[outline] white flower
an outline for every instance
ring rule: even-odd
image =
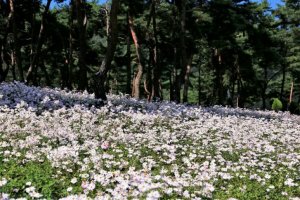
[[[289,194],[286,192],[282,192],[280,193],[284,196],[287,196]]]
[[[164,190],[165,193],[169,195],[171,195],[173,191],[173,189],[171,188],[167,188],[169,189]]]
[[[28,193],[34,192],[35,191],[35,187],[33,186],[27,188],[24,190]]]
[[[149,200],[156,200],[160,198],[160,193],[157,191],[150,191],[152,192],[148,193],[146,199]]]
[[[283,183],[287,186],[291,186],[289,187],[296,186],[296,185],[293,181],[293,179],[289,178]]]
[[[1,187],[7,184],[7,179],[6,178],[2,178],[2,180],[0,182],[0,187]]]
[[[274,189],[276,187],[274,185],[270,185],[269,188],[270,189]]]
[[[3,200],[9,200],[9,194],[3,193],[1,194],[0,192],[0,199]]]
[[[67,190],[67,192],[70,192],[74,189],[72,187],[68,187]]]
[[[41,198],[43,195],[39,193],[35,192],[31,192],[33,193],[29,193],[30,196],[34,198]]]
[[[26,182],[25,186],[26,185],[27,186],[31,186],[32,183],[30,182]]]
[[[268,174],[266,174],[265,177],[266,179],[270,179],[272,177]]]
[[[91,182],[90,184],[89,182],[87,189],[91,191],[95,189],[95,182]]]
[[[300,197],[290,197],[289,200],[300,200]]]
[[[205,194],[209,194],[215,190],[214,186],[213,185],[209,183],[205,183],[205,186],[203,190]]]
[[[186,198],[190,198],[190,194],[189,191],[185,190],[183,193],[183,196]]]
[[[72,178],[70,182],[73,184],[77,183],[77,178],[75,177],[73,178]]]

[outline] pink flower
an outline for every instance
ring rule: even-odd
[[[103,150],[107,150],[110,146],[109,142],[108,141],[104,141],[101,145],[101,147]]]
[[[85,189],[89,186],[89,183],[87,181],[83,181],[81,185],[82,188]]]

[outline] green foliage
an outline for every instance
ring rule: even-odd
[[[277,112],[281,110],[282,110],[283,106],[281,101],[277,98],[273,98],[272,109],[273,110]]]
[[[34,186],[36,192],[43,194],[43,197],[48,199],[58,197],[60,196],[62,183],[60,180],[53,177],[55,169],[52,167],[50,162],[46,160],[41,162],[36,161],[36,162],[32,161],[22,164],[14,160],[8,162],[4,162],[0,159],[1,168],[0,169],[0,177],[5,177],[10,181],[6,185],[1,188],[1,191],[5,193],[9,193],[11,198],[25,197],[30,197],[25,190],[27,187]]]

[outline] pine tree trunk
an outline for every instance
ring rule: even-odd
[[[177,4],[177,6],[180,16],[179,15],[180,25],[179,44],[178,50],[179,55],[178,55],[180,59],[178,61],[177,65],[180,70],[180,72],[176,74],[174,92],[174,101],[180,104],[181,100],[181,91],[182,85],[184,82],[185,72],[186,74],[187,61],[186,48],[185,39],[186,33],[185,35],[186,29],[186,0],[181,0],[179,4]]]
[[[294,85],[294,81],[292,81],[291,84],[291,86],[289,98],[289,103],[290,105],[293,100],[293,95]]]
[[[284,88],[286,76],[286,63],[283,63],[282,68],[282,79],[281,83],[280,98],[281,102],[285,101],[284,100]]]
[[[129,21],[129,26],[131,34],[135,47],[137,59],[137,64],[138,66],[133,79],[133,83],[132,96],[135,98],[139,99],[140,97],[140,85],[143,74],[143,72],[144,68],[141,62],[141,51],[136,33],[134,27],[134,22],[132,17],[129,13],[128,23]]]
[[[10,27],[11,17],[12,16],[11,13],[10,13],[7,19],[6,30],[4,34],[2,39],[0,39],[0,75],[0,83],[4,81],[5,81],[6,78],[9,70],[10,66],[9,62],[10,58],[9,52],[6,49],[8,33]],[[3,5],[3,1],[0,1],[0,10]],[[5,70],[3,65],[4,65],[5,63],[6,67]]]
[[[14,6],[14,0],[9,0],[10,12],[12,23],[13,31],[14,49],[13,53],[13,57],[17,66],[19,74],[19,80],[23,82],[24,82],[23,68],[22,66],[21,55],[20,46],[18,38],[18,33],[16,21]]]
[[[69,26],[69,44],[68,57],[67,68],[68,72],[68,76],[67,87],[70,89],[72,89],[72,83],[73,59],[73,28],[74,10],[74,1],[72,0],[70,2],[69,19],[68,20]]]
[[[156,19],[156,0],[152,0],[152,14],[153,32],[154,37],[153,56],[153,78],[152,82],[153,84],[152,89],[151,100],[162,100],[162,96],[161,91],[160,84],[161,68],[160,70],[158,55],[159,55],[157,46],[158,44],[157,30]]]
[[[266,93],[268,81],[267,83],[268,79],[267,80],[268,75],[267,70],[267,65],[265,65],[264,68],[264,79],[262,89],[262,95],[261,93],[262,97],[262,108],[263,110],[266,109]]]
[[[215,74],[214,89],[214,95],[217,99],[216,100],[217,104],[222,105],[224,100],[224,96],[223,79],[223,69],[224,71],[222,64],[222,58],[220,50],[216,48],[214,48],[212,52],[212,64],[215,70]]]
[[[5,55],[6,53],[4,49],[4,45],[2,40],[0,40],[0,83],[4,81],[5,81],[6,78],[9,70],[9,66],[8,62],[5,61]],[[7,68],[3,69],[4,67],[3,65],[5,64],[6,62],[6,67]]]
[[[116,48],[117,42],[118,31],[117,26],[118,28],[117,22],[117,18],[119,6],[119,0],[112,0],[110,15],[109,26],[108,31],[109,29],[108,41],[108,45],[106,53],[104,60],[103,60],[99,70],[95,75],[94,80],[94,85],[95,97],[99,99],[106,100],[107,98],[105,93],[106,91],[105,86],[105,82],[107,78],[107,74],[111,67],[111,63],[113,59]]]
[[[127,14],[127,24],[128,22],[127,26],[128,28],[126,41],[127,45],[127,51],[126,55],[127,61],[126,70],[127,74],[126,79],[126,92],[127,94],[131,94],[131,47],[130,40],[131,36],[129,26],[128,12]]]
[[[87,23],[86,8],[86,4],[85,0],[76,0],[76,1],[77,21],[79,33],[79,53],[78,60],[79,72],[78,76],[79,78],[78,89],[81,90],[87,89],[88,85],[87,80],[87,69],[85,60],[86,48],[86,27]]]
[[[202,95],[201,94],[202,91],[201,88],[202,90],[201,85],[201,64],[198,64],[198,105],[201,105],[201,99]]]
[[[186,70],[184,80],[183,96],[183,101],[184,103],[188,102],[188,94],[189,84],[189,80],[191,69],[192,62],[193,58],[193,55],[191,55],[188,60],[187,67],[186,65]]]
[[[45,20],[45,19],[47,16],[50,6],[52,0],[47,0],[47,3],[44,11],[42,15],[41,23],[39,33],[34,50],[32,53],[32,58],[29,69],[28,70],[26,76],[26,82],[29,83],[32,81],[35,85],[36,83],[36,74],[34,74],[34,71],[36,71],[36,69],[38,61],[39,58],[42,45],[42,37],[44,32]],[[33,38],[32,39],[33,41]]]

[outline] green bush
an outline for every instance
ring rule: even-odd
[[[283,106],[281,101],[277,98],[273,98],[272,109],[273,110],[277,112],[280,110],[282,110]]]

